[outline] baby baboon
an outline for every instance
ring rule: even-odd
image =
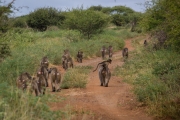
[[[77,62],[82,63],[83,56],[83,52],[82,51],[78,51],[77,58]]]
[[[23,73],[17,78],[16,83],[17,87],[23,90],[26,90],[27,86],[27,82],[31,80],[32,78],[29,73],[25,72]]]
[[[47,87],[48,73],[47,69],[43,66],[42,66],[38,69],[37,74],[37,79],[39,91],[42,95],[42,93],[45,94],[46,87]]]
[[[49,61],[46,55],[45,57],[43,57],[40,63],[40,65],[45,67],[47,70],[49,66]]]
[[[148,42],[147,44],[147,40],[144,40],[144,46],[147,46]]]
[[[57,68],[53,67],[54,68],[50,68],[49,73],[50,73],[50,77],[52,89],[52,92],[59,92],[61,90],[60,86],[61,80],[61,74],[59,70]]]
[[[128,57],[128,48],[125,48],[122,50],[122,54],[123,58],[127,59]]]
[[[106,47],[104,46],[102,46],[101,51],[102,59],[105,59],[106,49]]]
[[[109,58],[112,58],[113,52],[113,47],[110,45],[108,49]]]
[[[97,70],[97,69],[99,65],[99,71],[98,69],[100,82],[101,84],[99,85],[103,86],[108,87],[108,84],[111,77],[111,73],[108,67],[109,64],[111,64],[112,60],[110,59],[107,60],[100,63],[99,62],[96,68],[93,72]]]

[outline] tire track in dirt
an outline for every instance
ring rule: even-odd
[[[72,110],[80,114],[76,115],[73,115],[69,118],[72,120],[153,120],[153,118],[148,116],[144,111],[145,108],[141,107],[138,107],[138,103],[135,98],[135,97],[132,92],[132,87],[128,84],[123,82],[121,78],[114,76],[111,77],[108,87],[104,87],[100,86],[100,80],[99,82],[98,72],[92,72],[92,70],[89,74],[88,83],[86,88],[84,89],[64,89],[59,93],[52,93],[61,96],[65,96],[66,100],[62,102],[56,103],[49,103],[51,110],[63,110],[67,109],[67,105],[71,106]],[[124,62],[121,61],[122,51],[117,51],[119,52],[114,53],[112,60],[112,64],[109,65],[111,72],[118,66],[122,66]],[[86,60],[83,60],[83,63],[79,63],[75,62],[76,66],[80,65],[81,66],[92,66],[94,70],[95,67],[96,69],[97,64],[103,60],[99,56],[98,58],[94,58]],[[131,52],[134,48],[131,45],[131,40],[135,39],[134,38],[124,41],[126,42],[125,47],[127,47]],[[59,67],[62,73],[64,73],[64,72],[61,67]]]

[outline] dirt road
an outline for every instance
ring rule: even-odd
[[[72,113],[68,114],[72,117],[69,117],[69,120],[153,120],[153,118],[149,116],[145,113],[145,109],[144,107],[140,107],[138,102],[136,101],[135,97],[132,92],[132,86],[122,81],[124,79],[114,76],[112,76],[109,83],[109,86],[107,87],[100,86],[100,83],[98,75],[98,71],[94,72],[91,71],[89,74],[89,78],[87,86],[85,89],[62,89],[62,91],[58,93],[52,93],[57,95],[58,96],[65,96],[66,98],[67,99],[62,102],[54,102],[49,104],[52,111],[53,110],[65,110],[70,109],[66,106],[69,106],[71,110]],[[108,65],[112,73],[115,67],[120,66],[123,64],[121,51],[114,53],[112,60],[112,64]],[[85,60],[83,60],[83,63],[76,63],[75,61],[75,65],[93,66],[93,70],[97,65],[98,63],[102,61],[103,60],[99,57],[100,58],[96,58]],[[130,51],[134,49],[131,45],[131,40],[133,39],[129,39],[127,40],[126,41],[126,47],[128,47]],[[63,74],[63,71],[60,65],[59,69],[60,69]],[[76,112],[76,115],[73,115],[73,112]]]

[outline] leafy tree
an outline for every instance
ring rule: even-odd
[[[64,16],[60,14],[60,12],[56,9],[51,7],[49,8],[42,8],[38,9],[33,12],[30,13],[28,17],[27,22],[28,26],[33,27],[31,28],[36,29],[40,31],[45,31],[47,28],[47,26],[55,25],[56,26],[61,24],[61,23],[65,18]]]
[[[146,2],[145,4],[146,8],[147,8],[144,16],[141,22],[141,25],[145,31],[150,31],[158,38],[159,42],[164,41],[165,43],[170,45],[177,49],[179,49],[180,47],[180,19],[179,15],[180,11],[180,4],[179,0],[172,0],[174,1],[168,0],[151,0],[150,2]]]
[[[3,33],[7,31],[9,26],[8,19],[9,19],[8,16],[11,12],[12,13],[11,7],[12,9],[13,5],[13,4],[15,0],[13,0],[9,3],[7,4],[9,5],[4,6],[6,5],[0,5],[0,32],[4,32]],[[1,0],[0,3],[2,3]]]
[[[76,30],[80,31],[80,33],[87,37],[89,40],[92,36],[92,35],[102,31],[103,28],[107,25],[108,21],[108,17],[104,14],[100,12],[92,10],[83,10],[82,8],[78,9],[80,8],[76,9],[74,9],[71,11],[67,13],[66,20],[65,19],[64,24],[67,28]]]
[[[88,9],[88,10],[101,11],[103,7],[100,5],[96,6],[92,6],[89,8]]]
[[[5,33],[9,28],[9,24],[8,20],[9,20],[8,16],[11,12],[12,13],[11,7],[12,8],[13,8],[13,4],[15,0],[13,0],[5,6],[4,5],[0,5],[0,62],[6,57],[10,55],[10,51],[9,46],[3,38],[4,38],[5,34]],[[2,3],[1,0],[0,1],[0,3]]]

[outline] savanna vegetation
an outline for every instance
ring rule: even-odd
[[[134,85],[134,92],[137,96],[138,100],[148,107],[147,111],[151,114],[161,119],[176,119],[176,120],[180,119],[180,74],[179,76],[180,70],[180,58],[179,51],[180,45],[179,47],[180,38],[179,40],[180,33],[179,24],[180,24],[178,12],[180,12],[180,2],[175,0],[176,1],[164,0],[156,0],[149,2],[145,3],[146,7],[147,7],[146,11],[143,15],[143,17],[139,23],[143,31],[150,34],[148,46],[142,46],[142,41],[136,40],[133,41],[135,48],[136,46],[136,51],[133,51],[131,54],[132,59],[130,59],[121,67],[117,67],[114,74],[119,76],[123,76],[124,80]]]
[[[10,13],[16,10],[13,5],[14,1],[5,5],[0,1],[0,85],[0,119],[10,120],[15,119],[23,120],[40,119],[45,120],[63,118],[68,118],[69,111],[60,111],[52,112],[47,105],[48,102],[53,101],[62,101],[64,98],[48,94],[40,97],[35,97],[31,94],[25,93],[17,89],[15,83],[17,76],[22,72],[27,71],[32,75],[34,75],[42,57],[47,55],[52,65],[61,65],[61,58],[64,49],[69,49],[73,59],[75,59],[77,51],[81,49],[84,53],[84,59],[101,55],[99,51],[102,46],[102,44],[106,46],[113,45],[114,51],[121,50],[124,46],[124,40],[130,38],[144,34],[152,36],[148,41],[148,46],[143,48],[138,39],[133,41],[136,51],[132,52],[130,57],[122,67],[117,67],[113,74],[119,76],[123,76],[124,80],[134,85],[134,91],[137,96],[137,99],[147,106],[149,113],[160,118],[168,118],[179,119],[180,107],[180,70],[179,51],[180,43],[179,39],[180,35],[180,19],[179,15],[180,9],[180,2],[177,0],[172,1],[168,0],[154,0],[145,3],[146,10],[143,14],[135,11],[130,8],[123,6],[106,7],[100,6],[92,6],[86,10],[83,7],[71,9],[67,11],[60,11],[54,8],[49,7],[45,8],[39,8],[35,10],[27,15],[13,18],[9,17]],[[87,74],[91,68],[90,66],[85,66],[83,67],[76,67],[65,73],[63,80],[62,88],[66,89],[75,87],[82,88],[86,87],[87,81]],[[81,73],[77,77],[76,73]]]

